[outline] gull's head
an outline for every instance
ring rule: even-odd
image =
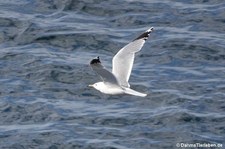
[[[102,82],[98,82],[90,85],[87,86],[91,87],[95,88],[95,89],[100,91],[104,85],[104,83]]]

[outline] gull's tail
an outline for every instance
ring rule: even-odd
[[[146,97],[147,95],[148,94],[141,93],[132,89],[128,88],[124,88],[124,93],[128,94],[142,97]]]

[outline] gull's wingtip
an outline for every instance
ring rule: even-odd
[[[146,40],[147,40],[150,34],[153,30],[155,28],[152,27],[147,30],[134,40],[134,41],[137,40],[141,39]]]
[[[154,27],[150,27],[152,28],[149,28],[146,32],[150,33],[151,32],[154,30]]]
[[[91,66],[92,64],[96,64],[101,63],[99,55],[97,58],[91,60],[90,62]]]

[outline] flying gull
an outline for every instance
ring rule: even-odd
[[[91,59],[90,65],[95,72],[99,75],[102,80],[102,82],[98,82],[88,86],[93,87],[103,93],[108,94],[114,95],[119,94],[127,94],[144,97],[148,95],[147,94],[136,91],[130,88],[130,84],[128,82],[131,72],[133,65],[135,54],[136,52],[140,51],[143,46],[145,42],[148,38],[151,32],[153,31],[153,27],[151,27],[151,28],[147,30],[139,36],[134,40],[121,49],[113,58],[112,62],[113,66],[112,68],[112,72],[108,71],[101,63],[100,58],[98,57],[92,60]]]

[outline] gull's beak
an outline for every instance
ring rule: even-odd
[[[88,84],[88,87],[92,87],[94,86],[90,84],[89,86]]]

